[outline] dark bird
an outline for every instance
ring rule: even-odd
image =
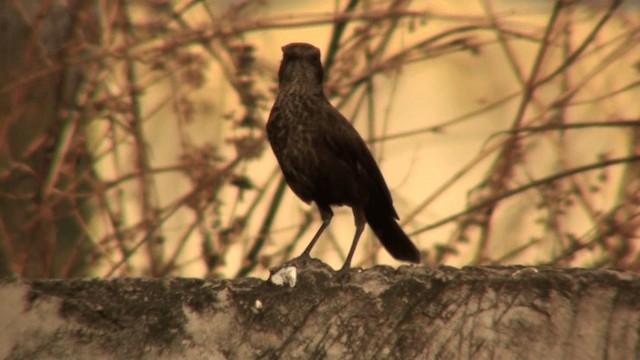
[[[419,252],[397,222],[398,216],[392,202],[391,194],[376,162],[364,141],[352,125],[325,97],[322,86],[323,72],[319,49],[307,43],[292,43],[282,47],[283,57],[279,70],[279,89],[266,126],[268,138],[286,181],[295,194],[306,203],[315,202],[322,218],[322,224],[300,257],[307,257],[318,239],[330,222],[333,215],[331,205],[346,205],[351,207],[354,215],[356,231],[348,255],[340,273],[344,273],[350,268],[350,264],[366,221],[387,251],[396,259],[417,263],[421,260]]]

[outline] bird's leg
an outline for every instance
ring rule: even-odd
[[[325,229],[329,224],[333,216],[333,212],[329,205],[323,205],[317,204],[318,209],[321,215],[322,223],[320,227],[309,244],[300,256],[301,257],[305,257],[310,258],[310,253],[315,244]]]
[[[356,230],[354,236],[351,247],[347,256],[345,262],[342,267],[338,272],[338,276],[343,276],[349,271],[353,255],[354,255],[357,245],[365,226],[366,220],[364,210],[358,207],[354,206],[352,209],[353,211]]]

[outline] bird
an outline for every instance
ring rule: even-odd
[[[324,72],[320,57],[320,50],[309,43],[289,43],[282,47],[282,59],[278,73],[278,91],[266,124],[267,137],[287,184],[296,195],[307,204],[315,203],[323,222],[299,258],[310,258],[310,252],[323,232],[329,225],[333,216],[332,206],[349,206],[352,210],[356,229],[349,252],[339,273],[346,273],[350,269],[352,258],[367,222],[386,250],[396,259],[416,263],[420,263],[420,252],[398,224],[399,217],[394,207],[390,191],[374,158],[363,139],[351,123],[329,102],[323,91]]]

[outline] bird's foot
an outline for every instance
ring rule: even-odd
[[[354,268],[352,269],[349,265],[345,264],[342,268],[335,272],[334,277],[336,280],[342,284],[344,284],[351,280],[353,275],[354,275],[354,272],[358,272],[362,269],[360,268]]]
[[[307,254],[303,254],[295,258],[289,260],[277,266],[270,268],[270,273],[274,273],[278,271],[283,268],[292,266],[295,267],[304,268],[313,259]]]
[[[314,260],[310,255],[309,253],[305,252],[304,252],[299,256],[297,257],[292,259],[288,262],[290,265],[303,267],[308,266],[310,262]]]
[[[295,267],[300,270],[312,268],[318,268],[323,267],[330,271],[329,266],[321,262],[319,259],[313,258],[307,253],[302,253],[301,255],[275,267],[270,268],[270,272],[273,274],[281,269],[288,267]]]
[[[349,269],[341,269],[337,271],[334,276],[335,280],[342,284],[344,284],[349,281],[350,277]]]

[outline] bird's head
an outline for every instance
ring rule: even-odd
[[[306,43],[291,43],[282,47],[283,56],[279,71],[279,83],[281,88],[284,87],[295,86],[300,91],[304,89],[311,91],[317,91],[322,89],[323,74],[323,70],[320,58],[320,50],[314,46]]]

